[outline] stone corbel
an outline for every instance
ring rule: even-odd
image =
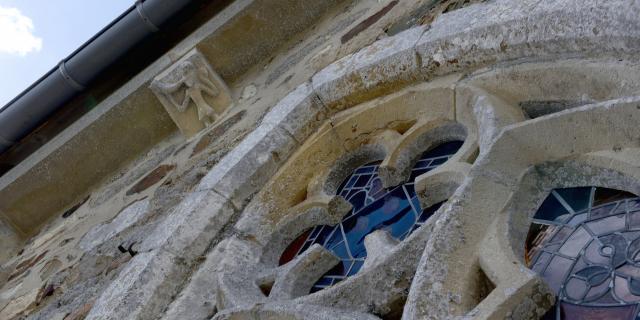
[[[151,89],[182,133],[187,137],[193,136],[216,121],[225,111],[233,105],[232,97],[229,89],[222,79],[212,68],[206,59],[197,49],[193,49],[167,69],[155,77],[150,86]]]

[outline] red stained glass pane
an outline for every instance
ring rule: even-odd
[[[309,229],[299,236],[293,241],[289,245],[282,254],[279,261],[279,265],[283,265],[293,260],[298,253],[308,237],[312,229]]]

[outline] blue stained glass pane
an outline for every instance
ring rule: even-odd
[[[322,287],[320,286],[314,285],[311,290],[310,293],[314,293],[321,290],[325,288],[323,285]]]
[[[409,184],[405,184],[404,186],[410,196],[412,196],[412,197],[416,195],[415,188],[413,183]]]
[[[348,188],[352,187],[358,179],[357,177],[351,177],[348,181],[348,182],[345,187]]]
[[[353,207],[352,211],[345,215],[342,222],[336,226],[324,226],[321,230],[318,226],[308,237],[308,244],[319,243],[341,259],[340,263],[324,275],[314,286],[311,292],[315,292],[340,281],[349,276],[356,274],[361,268],[367,255],[364,240],[367,235],[376,230],[386,230],[394,238],[401,240],[405,238],[438,209],[440,203],[423,211],[414,190],[413,180],[416,176],[433,169],[439,164],[444,162],[461,147],[462,142],[449,142],[423,153],[412,171],[411,179],[405,183],[385,190],[377,174],[379,162],[374,162],[358,168],[341,185],[337,192],[351,203]],[[305,250],[310,245],[305,244]]]
[[[436,212],[444,202],[441,202],[423,210],[418,220],[420,223],[424,222]]]
[[[431,168],[427,168],[425,169],[413,170],[411,173],[409,180],[409,181],[414,182],[416,177],[425,173],[431,170]]]
[[[433,161],[432,165],[439,165],[445,162],[447,162],[445,161],[449,159],[447,158],[438,158]]]
[[[421,210],[420,212],[421,206],[418,197],[415,196],[415,192],[414,194],[410,194],[411,197],[412,195],[411,201],[415,210],[418,210],[418,212],[416,212],[416,217],[417,215],[418,219],[421,214]]]
[[[356,193],[352,195],[348,198],[346,199],[352,204],[354,212],[355,211],[359,211],[362,207],[364,207],[367,197],[368,193],[367,192],[363,190]]]
[[[315,238],[320,232],[322,230],[323,226],[319,226],[314,228],[313,229],[310,235],[309,234],[309,239]]]
[[[427,168],[428,166],[431,162],[431,160],[420,160],[422,161],[418,161],[415,166],[414,169],[415,170]]]
[[[635,199],[627,201],[627,210],[631,212],[634,212],[640,210],[640,199]]]
[[[370,197],[374,199],[378,199],[382,197],[385,193],[381,179],[377,178],[376,178],[371,181],[371,182],[368,189],[367,188]]]
[[[364,166],[357,169],[356,169],[355,173],[357,174],[366,173],[370,173],[374,172],[377,167],[375,166]]]
[[[317,286],[328,286],[332,284],[333,279],[325,277],[323,277],[314,285]]]
[[[366,186],[369,181],[371,177],[371,175],[363,175],[361,176],[360,176],[354,185],[354,187],[362,187]]]
[[[333,229],[333,234],[329,236],[329,237],[324,245],[324,247],[330,249],[334,247],[342,241],[343,241],[342,233],[340,233],[340,227],[338,226]]]
[[[314,242],[312,241],[306,241],[301,248],[299,252],[303,252],[309,248]]]
[[[412,226],[416,223],[416,218],[410,205],[408,200],[403,200],[403,207],[399,213],[393,218],[383,224],[383,229],[387,230],[392,236],[399,239],[404,235],[406,231],[410,230]]]
[[[461,141],[454,141],[450,142],[444,143],[432,149],[427,151],[422,155],[422,159],[429,158],[434,158],[442,156],[449,156],[455,154],[460,148],[464,143]]]
[[[355,260],[352,266],[350,271],[348,272],[347,276],[350,276],[356,274],[362,267],[364,263],[364,260]]]
[[[561,217],[566,218],[568,213],[567,209],[552,195],[549,195],[545,200],[540,207],[540,209],[535,213],[534,219],[549,221],[555,221]]]
[[[591,198],[591,187],[581,187],[577,188],[568,188],[554,190],[569,204],[569,206],[576,212],[580,211],[589,207],[590,202]]]
[[[348,199],[360,191],[362,189],[355,189],[353,190],[343,190],[339,193],[338,194],[343,197],[343,198]]]
[[[334,228],[329,226],[323,226],[322,230],[320,232],[316,238],[315,237],[314,243],[324,244],[326,239],[330,235]]]
[[[346,245],[344,241],[341,242],[329,248],[335,255],[341,259],[349,261],[350,258],[351,260],[351,257],[347,249]]]

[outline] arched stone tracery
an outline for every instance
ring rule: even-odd
[[[430,190],[416,190],[412,182],[427,179],[431,175],[440,175],[440,179],[429,187],[436,189],[440,185],[457,185],[458,180],[445,178],[453,171],[463,176],[467,173],[449,165],[468,158],[463,154],[473,154],[473,135],[467,127],[453,120],[451,90],[448,85],[428,86],[419,85],[381,99],[364,104],[349,111],[347,115],[336,114],[333,126],[322,129],[310,138],[248,206],[238,225],[245,238],[254,238],[254,258],[233,263],[238,267],[220,277],[222,304],[237,307],[233,298],[250,294],[240,292],[239,287],[256,297],[258,301],[277,301],[293,299],[306,303],[317,300],[326,305],[351,303],[338,297],[352,290],[376,290],[376,295],[353,295],[357,310],[372,312],[382,315],[400,311],[419,255],[414,253],[423,245],[431,227],[430,218],[455,188],[432,194],[428,199],[422,199]],[[355,243],[341,247],[346,253],[341,257],[337,246],[314,244],[325,227],[328,243],[334,236],[338,246],[347,242],[343,238],[357,234]],[[340,284],[317,292],[327,279],[345,279]],[[247,272],[248,280],[236,276],[252,262],[256,272]],[[438,98],[426,104],[411,97],[429,96]],[[299,246],[293,254],[282,255],[291,244]],[[388,283],[383,275],[392,276],[400,275],[396,282]],[[333,150],[334,154],[315,154],[313,150]],[[424,211],[420,208],[422,203],[433,203]],[[362,201],[355,201],[359,194],[366,194]],[[380,220],[370,224],[366,222],[369,218]],[[363,232],[351,232],[359,226]],[[289,208],[282,207],[282,203],[290,203]],[[338,271],[340,264],[348,264]],[[447,166],[447,172],[439,171]],[[360,251],[347,253],[351,249]],[[406,175],[398,179],[396,175]],[[397,179],[391,182],[384,179]]]
[[[410,176],[406,183],[385,189],[378,173],[381,161],[371,162],[357,168],[338,188],[337,193],[352,205],[352,209],[342,220],[340,224],[333,226],[317,226],[305,232],[290,244],[280,257],[280,265],[285,264],[302,253],[315,243],[320,244],[337,256],[341,258],[341,262],[316,282],[310,291],[314,292],[335,284],[365,268],[371,259],[367,260],[367,237],[377,230],[381,230],[397,241],[403,240],[423,224],[432,216],[442,203],[438,203],[422,210],[415,191],[414,181],[416,177],[434,169],[447,161],[461,147],[462,142],[454,141],[445,143],[423,153],[411,170]],[[393,244],[393,240],[386,238],[383,241]]]

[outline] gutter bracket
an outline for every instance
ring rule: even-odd
[[[145,11],[144,12],[143,4],[142,0],[137,0],[135,4],[136,11],[138,15],[148,28],[151,32],[155,32],[159,31],[159,29],[151,20],[147,15]]]
[[[66,83],[70,85],[70,87],[71,87],[77,91],[81,91],[85,89],[85,86],[84,86],[71,77],[66,67],[66,63],[63,59],[58,65],[58,69],[60,73],[64,79]]]

